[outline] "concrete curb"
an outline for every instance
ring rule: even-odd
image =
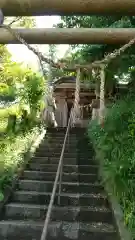
[[[124,224],[124,220],[123,213],[120,206],[117,201],[113,196],[109,196],[109,199],[112,209],[116,223],[117,227],[121,240],[133,240],[132,234],[130,233]],[[107,190],[107,187],[106,188]]]
[[[109,185],[109,184],[104,182],[104,188],[108,196],[108,199],[113,212],[115,223],[121,240],[133,240],[133,237],[131,233],[124,224],[124,217],[123,212],[120,205],[115,197],[111,194],[109,189],[111,189]],[[103,167],[101,162],[102,156],[103,158],[102,154],[97,151],[96,152],[96,159],[98,162],[100,166],[99,174],[102,180],[104,180]]]

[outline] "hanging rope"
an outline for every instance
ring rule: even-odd
[[[47,122],[48,124],[50,123],[55,125],[53,126],[57,126],[57,124],[55,118],[54,110],[56,106],[55,107],[55,102],[54,102],[52,90],[50,84],[51,80],[52,80],[51,76],[52,76],[50,72],[51,72],[51,67],[50,65],[52,64],[49,64],[49,77],[48,81],[46,81],[44,71],[44,67],[42,59],[40,55],[38,56],[40,64],[44,79],[45,80],[47,84],[45,86],[45,100],[44,98],[45,103],[45,107],[41,116],[42,116],[42,120],[43,122]]]
[[[2,10],[0,8],[0,25],[2,25],[4,21],[4,16]]]
[[[88,70],[86,69],[88,69],[100,67],[101,69],[101,75],[100,94],[100,101],[99,118],[99,122],[102,123],[104,118],[104,112],[105,108],[104,99],[104,95],[105,75],[105,63],[106,65],[111,62],[110,61],[114,59],[135,43],[135,38],[131,40],[126,44],[119,49],[110,54],[108,54],[105,58],[100,61],[96,61],[88,65],[75,65],[73,69],[66,69],[74,71],[77,69],[76,87],[75,96],[74,108],[73,115],[73,120],[74,124],[79,118],[80,120],[80,109],[79,105],[80,97],[79,98],[80,90],[80,69]],[[12,35],[15,38],[21,43],[28,47],[27,48],[35,53],[39,59],[41,66],[43,72],[43,65],[42,63],[43,61],[49,64],[51,64],[52,67],[59,68],[64,68],[64,70],[66,66],[65,63],[59,63],[61,62],[55,63],[50,59],[47,58],[43,56],[43,54],[32,47],[21,37],[17,31],[12,30],[12,28],[8,25],[3,25],[4,17],[1,9],[0,11],[0,27],[2,27],[8,30]],[[51,94],[50,93],[50,90],[48,86],[47,88],[47,95]]]
[[[78,120],[80,120],[80,108],[79,104],[80,100],[80,72],[81,74],[80,69],[77,69],[76,84],[75,96],[74,105],[74,111],[73,116],[74,114],[73,119],[73,124],[77,123]]]
[[[44,62],[48,63],[46,64],[50,64],[53,66],[51,67],[57,68],[61,68],[61,63],[59,62],[60,63],[55,63],[50,59],[46,57],[39,51],[35,48],[31,46],[22,38],[18,32],[13,30],[10,25],[0,24],[0,27],[5,29],[9,31],[15,39],[17,39],[20,43],[24,45],[31,51],[40,59]],[[1,19],[1,15],[0,17]],[[62,65],[63,67],[63,64]]]
[[[53,77],[52,74],[52,66],[53,65],[49,64],[49,71],[47,84],[46,88],[45,99],[44,98],[46,105],[46,106],[44,110],[44,121],[54,125],[56,128],[57,124],[55,117],[55,112],[56,106],[55,101],[53,97],[53,90],[51,84],[53,79],[51,78]],[[51,60],[53,60],[52,57],[52,53],[51,56]]]
[[[105,66],[104,64],[99,67],[101,68],[100,75],[100,80],[101,78],[100,83],[100,102],[99,117],[99,123],[102,124],[103,124],[104,120],[105,108],[105,97],[104,99],[105,93]]]
[[[41,60],[49,64],[50,62],[52,65],[52,67],[56,68],[60,68],[65,70],[67,71],[74,72],[79,68],[85,70],[89,70],[93,68],[97,68],[100,67],[101,64],[107,64],[118,56],[120,56],[120,54],[124,53],[124,51],[130,47],[134,44],[135,44],[135,38],[134,38],[117,50],[116,50],[110,54],[109,54],[103,59],[99,61],[95,61],[90,64],[85,65],[77,64],[73,66],[69,66],[69,69],[66,62],[61,62],[59,61],[56,63],[45,57],[42,53],[37,51],[38,50],[34,48],[29,45],[20,35],[17,31],[18,30],[14,30],[9,26],[11,25],[7,25],[3,24],[3,22],[4,20],[2,11],[0,9],[0,27],[7,29],[12,35],[13,37],[23,44],[27,46],[29,50],[33,51],[38,57],[40,53]]]

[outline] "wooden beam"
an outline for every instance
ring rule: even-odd
[[[92,93],[93,94],[94,93],[95,95],[95,88],[89,89],[85,89],[85,92],[84,89],[81,88],[81,90],[80,95],[84,96],[83,95],[85,96],[86,94],[86,96]],[[72,88],[68,89],[66,89],[66,92],[67,96],[72,96],[74,93],[74,88],[70,89]],[[59,92],[63,92],[63,89],[61,88],[55,88],[54,91],[56,95],[59,94],[61,93]]]
[[[56,84],[55,89],[59,88],[57,89],[75,89],[76,86],[75,83],[61,83],[60,85],[57,85]],[[86,90],[90,89],[90,87],[86,87],[88,86],[84,83],[83,84],[82,82],[80,87]],[[92,86],[91,85],[91,87],[92,87]]]
[[[94,14],[109,15],[111,14],[116,15],[135,15],[135,1],[133,0],[79,0],[18,0],[1,0],[0,3],[0,8],[2,8],[5,16],[27,16],[38,15],[36,16],[43,15],[78,15],[83,14],[90,15]]]
[[[57,28],[45,28],[47,29],[39,28],[34,28],[32,29],[13,29],[13,31],[17,32],[30,44],[124,44],[128,42],[132,39],[135,38],[135,28],[102,28],[104,29],[95,28],[91,29],[87,28],[79,28],[81,29],[73,28],[65,29]],[[8,30],[1,28],[0,29],[0,43],[3,44],[17,44],[19,43]]]
[[[95,96],[92,96],[88,99],[90,100],[87,100],[83,98],[80,99],[80,104],[84,104],[85,105],[90,104],[92,100]],[[73,103],[74,101],[74,97],[73,99],[69,98],[68,97],[68,101],[67,99],[68,103]]]

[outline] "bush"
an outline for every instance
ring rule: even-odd
[[[22,96],[22,100],[23,100],[25,104],[29,105],[31,114],[33,118],[33,113],[36,117],[37,112],[40,111],[41,102],[42,102],[45,90],[44,81],[44,79],[40,76],[36,74],[30,74],[27,78],[26,82],[24,84],[24,90]]]
[[[135,106],[135,97],[132,95],[128,95],[122,100],[117,101],[116,103],[111,106],[105,119],[104,128],[98,125],[98,123],[93,121],[89,124],[89,128],[88,130],[89,136],[93,143],[97,152],[99,151],[103,157],[102,162],[103,166],[104,180],[109,182],[111,193],[116,196],[123,209],[125,222],[129,229],[133,232],[135,225]]]
[[[10,117],[10,116],[14,115],[18,118],[16,119],[19,119],[21,115],[21,106],[17,103],[18,104],[14,104],[8,107],[0,109],[0,134],[2,131],[2,133],[6,132],[5,133],[7,132],[8,121]]]
[[[8,101],[12,100],[15,100],[16,94],[16,89],[14,85],[10,86],[5,83],[0,83],[0,100],[8,100],[6,101],[10,100]]]
[[[13,121],[11,119],[13,115],[16,117],[16,127],[14,128],[14,132],[23,131],[31,129],[41,121],[42,120],[37,117],[40,115],[41,109],[43,102],[43,98],[45,90],[44,81],[42,77],[38,75],[31,72],[30,72],[28,76],[26,76],[26,80],[18,91],[18,97],[20,100],[20,102],[12,105],[12,106],[1,109],[0,110],[0,132],[4,132],[8,134],[10,131],[12,127],[10,129],[10,125],[13,125],[9,123]],[[24,113],[25,111],[25,114],[27,110],[27,114],[24,117]]]
[[[23,155],[28,149],[32,141],[34,136],[39,132],[40,126],[40,118],[38,118],[40,111],[41,104],[45,89],[44,80],[40,75],[33,73],[30,69],[26,69],[22,68],[21,64],[14,63],[9,61],[3,65],[0,77],[0,99],[5,101],[0,111],[0,200],[2,199],[5,186],[11,183],[18,165],[23,162]],[[10,106],[5,102],[11,99],[15,99],[19,102]]]
[[[40,132],[40,128],[36,127],[35,127],[25,134],[21,133],[15,136],[13,135],[9,136],[4,139],[0,139],[0,201],[2,197],[5,187],[7,187],[7,185],[10,185],[13,178],[18,167],[23,163],[24,159],[24,153],[26,153],[30,147],[33,140],[36,140],[37,136]]]

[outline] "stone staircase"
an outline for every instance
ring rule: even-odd
[[[47,240],[91,240],[119,240],[119,238],[115,225],[112,212],[109,206],[106,195],[98,177],[98,166],[94,159],[94,152],[91,146],[88,146],[88,141],[84,134],[84,129],[74,129],[70,132],[70,136],[66,147],[64,157],[64,168],[61,198],[61,205],[57,205],[57,193],[55,199],[55,203],[53,207],[50,224],[49,223]],[[52,130],[48,130],[48,138],[41,143],[33,158],[32,158],[18,183],[14,192],[9,201],[5,206],[1,215],[0,228],[0,240],[40,240],[45,217],[47,211],[53,185],[65,134],[65,129]]]

